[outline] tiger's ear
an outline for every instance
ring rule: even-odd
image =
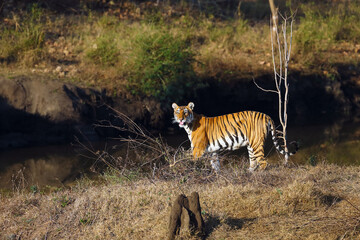
[[[172,107],[174,109],[178,108],[178,106],[175,102],[174,104],[173,102]]]
[[[194,108],[194,103],[192,102],[191,101],[188,105],[188,106],[192,111]]]

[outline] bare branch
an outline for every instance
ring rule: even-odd
[[[253,77],[253,81],[256,86],[261,90],[265,92],[269,92],[276,93],[277,95],[278,92],[274,90],[265,89],[260,86],[256,83],[255,79]]]
[[[275,80],[276,88],[279,92],[280,88],[279,90],[279,85],[277,80],[277,76],[280,76],[277,74],[276,67],[275,57],[274,50],[274,42],[273,37],[272,22],[270,18],[270,26],[271,40],[271,44],[272,56],[273,68],[274,68],[273,70],[275,74]]]

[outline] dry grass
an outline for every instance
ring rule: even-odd
[[[194,191],[198,192],[206,227],[206,239],[358,239],[360,235],[360,189],[359,166],[340,166],[322,163],[315,166],[307,165],[295,165],[284,167],[274,160],[266,171],[248,172],[248,158],[240,159],[234,155],[221,155],[222,167],[221,173],[217,175],[211,171],[210,163],[206,157],[196,162],[190,161],[189,153],[180,147],[176,150],[167,145],[159,139],[153,138],[126,116],[118,112],[118,118],[125,124],[118,127],[109,124],[108,127],[129,131],[133,137],[118,139],[128,144],[130,151],[120,157],[99,151],[91,152],[99,162],[107,164],[112,170],[102,174],[97,181],[84,178],[69,187],[61,189],[36,188],[31,185],[30,192],[21,180],[12,192],[0,192],[0,239],[165,239],[167,235],[168,221],[172,203],[181,192],[187,195]],[[186,231],[181,233],[178,239],[197,239]]]
[[[190,173],[186,182],[179,177],[167,181],[155,178],[121,182],[105,181],[99,185],[85,178],[72,187],[47,194],[18,192],[8,196],[2,195],[0,209],[0,236],[5,239],[11,235],[24,239],[160,239],[166,238],[171,204],[180,193],[188,194],[193,191],[198,191],[206,225],[207,239],[357,239],[360,235],[359,229],[360,211],[358,207],[360,203],[360,194],[359,167],[341,167],[334,165],[321,164],[315,167],[305,166],[288,167],[276,166],[266,171],[250,174],[242,168],[226,167],[219,176],[209,174],[206,180],[193,178]],[[183,232],[180,239],[192,239]]]

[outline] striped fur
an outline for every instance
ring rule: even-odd
[[[187,106],[179,106],[175,103],[171,104],[174,110],[174,122],[178,123],[180,128],[184,128],[187,133],[190,140],[194,159],[199,159],[205,152],[216,152],[222,150],[233,150],[246,146],[248,150],[250,162],[250,170],[254,170],[258,167],[265,169],[267,165],[264,154],[264,145],[268,132],[271,132],[273,142],[276,148],[280,153],[288,156],[294,154],[297,150],[297,145],[295,152],[289,153],[280,148],[273,120],[267,115],[263,113],[252,111],[246,111],[219,116],[213,117],[207,117],[193,112],[194,105],[191,101]],[[216,164],[212,162],[212,167],[218,170],[220,166],[218,162]]]

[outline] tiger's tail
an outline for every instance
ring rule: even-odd
[[[279,139],[277,135],[276,128],[273,120],[269,117],[270,119],[269,124],[268,122],[270,129],[271,133],[273,142],[276,149],[283,155],[287,158],[289,156],[293,155],[298,151],[299,147],[296,141],[290,142],[290,144],[294,146],[294,151],[290,152],[286,152],[285,149],[284,149],[280,146],[278,141]]]

